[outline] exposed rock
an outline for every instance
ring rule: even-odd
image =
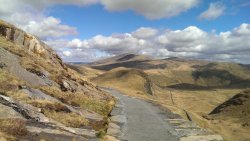
[[[13,108],[6,106],[2,104],[0,104],[0,111],[1,115],[0,113],[0,119],[15,118],[19,118],[23,119],[22,115],[14,110]],[[3,113],[5,114],[2,114]]]
[[[111,116],[120,115],[121,115],[123,111],[122,108],[118,108],[117,107],[113,108],[111,113],[110,114]]]
[[[29,140],[40,141],[41,139],[46,140],[54,140],[67,141],[71,141],[75,139],[75,140],[80,141],[86,141],[87,139],[81,136],[61,130],[57,129],[48,128],[44,128],[32,126],[28,126],[27,128],[31,135],[31,137],[29,137]],[[33,133],[36,136],[32,136]]]
[[[48,95],[37,89],[29,88],[25,87],[27,88],[23,88],[22,91],[27,94],[32,98],[35,99],[46,100],[56,102],[61,102],[55,98]]]
[[[115,115],[117,116],[113,116],[110,118],[111,122],[117,123],[118,124],[122,124],[126,123],[127,120],[125,116],[123,115]]]
[[[25,33],[23,31],[19,30],[13,30],[11,31],[15,33],[14,34],[13,36],[12,34],[14,43],[21,45],[25,44],[24,43],[24,39]]]
[[[116,138],[112,136],[108,135],[106,135],[105,137],[104,135],[103,141],[121,141]]]
[[[6,64],[5,69],[9,71],[11,73],[15,75],[20,79],[27,82],[31,85],[34,86],[47,85],[45,81],[41,78],[35,74],[32,73],[28,71],[21,66],[19,62],[19,57],[0,47],[0,63],[5,64]]]
[[[182,141],[223,141],[223,138],[219,135],[203,135],[199,136],[193,136],[183,137],[179,140]]]
[[[110,135],[115,137],[119,137],[123,134],[122,133],[120,129],[112,128],[108,128],[107,133],[107,135]]]
[[[119,127],[118,125],[114,123],[110,123],[109,126],[109,128],[120,129],[120,125]]]
[[[21,114],[24,118],[33,120],[38,121],[45,122],[49,122],[50,120],[41,113],[41,109],[39,108],[34,107],[30,105],[15,101],[12,99],[8,97],[1,95],[0,96],[0,103],[6,106],[10,107],[16,111],[17,112]]]
[[[62,91],[68,91],[75,92],[77,90],[77,86],[72,82],[64,80],[62,80],[61,87]]]

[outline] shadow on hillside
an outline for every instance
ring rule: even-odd
[[[129,54],[125,56],[118,59],[116,60],[119,61],[126,61],[135,57],[137,56],[134,54]]]
[[[214,89],[214,87],[210,87],[195,85],[196,84],[183,83],[179,83],[181,84],[171,85],[164,88],[169,88],[183,90],[209,90]]]
[[[145,60],[141,61],[136,61],[124,62],[111,64],[98,66],[90,66],[95,69],[108,71],[115,68],[121,67],[130,68],[141,69],[145,70],[150,69],[163,69],[167,67],[167,65],[165,64],[161,64],[155,65],[148,63],[148,60]]]
[[[211,115],[220,113],[224,111],[227,112],[231,112],[229,111],[233,112],[231,111],[235,110],[229,107],[234,106],[245,105],[247,102],[249,106],[250,96],[250,92],[248,91],[244,91],[246,92],[242,92],[236,95],[223,103],[217,107],[212,111],[208,114]],[[240,109],[243,110],[245,109]]]
[[[193,71],[192,74],[193,79],[196,81],[199,79],[204,79],[202,80],[211,79],[215,79],[220,80],[221,84],[218,85],[220,85],[228,87],[237,87],[235,88],[242,87],[250,87],[250,80],[248,79],[244,79],[235,75],[234,75],[229,72],[225,70],[207,69],[209,70],[203,70]],[[224,82],[228,82],[229,83],[224,83]]]
[[[237,76],[236,76],[225,70],[200,70],[196,71],[193,71],[192,74],[193,79],[197,82],[197,84],[183,83],[167,86],[166,87],[166,88],[170,88],[184,90],[208,90],[220,88],[227,89],[233,89],[237,88],[239,89],[246,88],[250,88],[250,80],[248,79],[243,79]],[[207,81],[207,84],[209,81],[213,82],[213,84],[209,84],[206,86],[199,85],[197,81],[200,79],[202,79],[202,81]],[[215,81],[210,81],[214,79]]]

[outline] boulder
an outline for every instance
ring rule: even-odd
[[[64,91],[68,91],[75,92],[77,89],[77,85],[76,85],[72,82],[64,80],[62,80],[61,86],[61,90]]]

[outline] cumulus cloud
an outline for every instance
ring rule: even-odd
[[[200,14],[199,18],[202,19],[209,20],[213,20],[221,16],[221,14],[222,16],[226,8],[222,3],[218,2],[214,3],[210,3],[209,8],[207,10]]]
[[[173,0],[153,0],[155,1],[149,0],[101,0],[101,2],[105,7],[107,10],[112,11],[117,11],[132,10],[136,12],[141,15],[145,16],[146,18],[153,19],[169,18],[170,17],[175,16],[181,13],[186,11],[191,8],[195,7],[199,2],[199,0],[177,0],[179,1]]]
[[[143,37],[135,35],[134,33],[141,30],[141,28],[131,33],[118,34],[109,36],[98,35],[90,39],[85,40],[75,39],[64,43],[64,47],[65,46],[73,51],[81,49],[82,53],[93,51],[97,51],[107,56],[116,55],[129,52],[132,53],[149,55],[157,58],[178,57],[197,59],[213,60],[218,61],[232,61],[244,63],[250,63],[250,56],[249,58],[250,50],[250,25],[245,23],[229,31],[218,33],[211,32],[206,32],[199,28],[195,26],[190,26],[182,30],[164,30],[160,31],[156,29],[153,29],[158,32],[149,38],[146,39]],[[81,52],[77,51],[77,56],[80,56]],[[75,58],[73,52],[70,56]],[[148,30],[149,34],[152,30]],[[95,57],[96,60],[99,57]]]
[[[55,0],[45,0],[41,1],[31,0],[0,0],[1,5],[0,6],[0,18],[12,23],[28,32],[36,35],[43,39],[48,38],[58,38],[64,36],[73,35],[77,34],[77,28],[62,24],[60,19],[50,16],[45,16],[47,15],[43,12],[46,11],[46,8],[51,6],[60,4],[63,5],[80,5],[82,6],[92,4],[98,2],[98,0],[59,0],[61,1]]]
[[[152,28],[146,27],[142,27],[138,29],[132,33],[132,35],[138,38],[149,38],[155,36],[158,32],[158,30]]]

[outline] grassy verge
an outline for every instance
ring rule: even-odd
[[[94,111],[104,116],[107,116],[111,110],[114,103],[113,103],[111,99],[110,101],[102,100],[98,99],[87,96],[83,93],[79,93],[63,92],[59,89],[55,87],[51,87],[45,86],[40,88],[42,91],[56,98],[57,98],[63,102],[74,106],[78,106],[84,109]]]

